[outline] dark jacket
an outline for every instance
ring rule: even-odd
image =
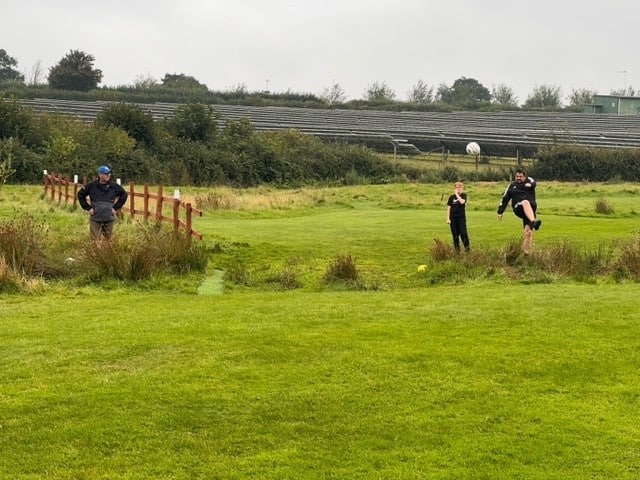
[[[93,207],[94,213],[89,220],[100,222],[106,222],[114,220],[113,210],[119,211],[124,205],[128,197],[127,192],[121,186],[114,182],[102,184],[97,179],[80,188],[77,197],[82,208],[88,212]]]
[[[514,209],[518,204],[524,200],[528,200],[533,207],[536,208],[536,200],[535,193],[536,183],[534,179],[527,176],[523,183],[512,182],[506,189],[503,195],[502,200],[498,208],[497,213],[502,214],[505,210],[510,200]]]

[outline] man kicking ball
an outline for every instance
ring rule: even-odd
[[[497,211],[499,219],[502,220],[503,214],[510,200],[515,215],[523,220],[524,231],[523,240],[523,251],[525,255],[530,255],[531,251],[533,236],[533,230],[537,230],[541,227],[542,222],[536,218],[536,213],[537,207],[535,191],[536,183],[534,179],[527,176],[524,170],[518,169],[515,173],[515,181],[508,186],[505,191]]]

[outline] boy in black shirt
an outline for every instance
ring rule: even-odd
[[[465,205],[467,201],[467,196],[464,190],[463,182],[456,182],[454,185],[454,193],[450,195],[447,202],[446,221],[450,226],[453,239],[454,248],[456,252],[460,252],[460,239],[467,253],[470,249],[470,246],[466,223]]]

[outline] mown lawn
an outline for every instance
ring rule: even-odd
[[[246,292],[220,296],[164,295],[88,288],[76,294],[43,299],[16,297],[3,299],[0,367],[0,476],[7,478],[580,478],[636,478],[640,472],[640,388],[636,379],[640,365],[637,285],[487,285],[445,286],[388,292]]]
[[[113,282],[103,285],[61,281],[31,295],[0,294],[0,478],[101,478],[340,479],[505,478],[636,478],[640,475],[639,284],[606,277],[580,281],[558,278],[487,276],[433,282],[429,249],[436,237],[449,242],[442,200],[449,186],[390,185],[293,192],[262,190],[228,193],[251,198],[244,206],[207,211],[196,223],[210,251],[209,273],[226,266],[247,274],[244,285],[226,281],[223,294],[199,295],[181,285],[199,278],[165,279],[135,285]],[[567,240],[587,249],[635,235],[640,202],[634,185],[541,185],[541,217],[545,223],[535,239],[538,249]],[[494,210],[504,185],[467,185],[470,195],[469,224],[474,251],[497,249],[520,235],[520,224],[509,214],[499,223]],[[27,212],[80,235],[88,235],[83,216],[27,196],[39,190],[6,186],[0,192],[0,220]],[[321,277],[329,262],[339,253],[353,253],[368,289],[322,284]],[[279,271],[291,264],[302,286],[284,291],[266,280],[269,271]],[[612,215],[595,214],[593,204],[602,195],[616,206]],[[430,265],[426,276],[415,272],[419,263]],[[136,228],[127,221],[117,229]],[[194,196],[212,192],[193,189]]]

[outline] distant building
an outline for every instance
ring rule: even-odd
[[[586,104],[584,107],[584,113],[624,115],[640,115],[640,97],[621,96],[609,95],[594,95],[591,104]]]

